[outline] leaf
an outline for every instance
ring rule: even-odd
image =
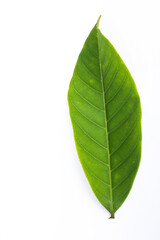
[[[110,42],[103,36],[98,27],[100,17],[90,33],[86,41],[78,58],[70,84],[68,94],[68,100],[75,141],[77,150],[83,169],[93,191],[100,202],[111,214],[111,218],[114,218],[114,214],[122,204],[126,198],[131,188],[140,163],[141,151],[141,112],[140,99],[134,82],[126,66]]]

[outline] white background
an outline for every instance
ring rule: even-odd
[[[141,240],[160,239],[159,225],[160,213],[160,160],[159,156],[160,132],[160,44],[160,26],[159,1],[135,0],[65,0],[61,1],[37,0],[0,0],[0,240],[62,240],[66,239],[73,240],[104,240],[108,239],[115,240]],[[116,213],[114,220],[109,220],[109,214],[100,204],[92,192],[82,170],[75,148],[67,101],[67,93],[69,84],[77,58],[85,40],[101,13],[102,17],[99,26],[103,33],[112,43],[119,53],[129,69],[136,83],[141,98],[143,115],[142,123],[143,127],[143,144],[141,164],[131,192],[124,204]]]

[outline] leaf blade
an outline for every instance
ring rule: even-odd
[[[134,82],[126,66],[110,42],[103,36],[98,27],[99,20],[90,33],[86,41],[78,58],[68,92],[68,100],[75,141],[78,154],[84,171],[93,191],[103,206],[111,213],[113,219],[114,214],[124,201],[128,194],[132,186],[139,165],[141,154],[141,112],[140,99]]]

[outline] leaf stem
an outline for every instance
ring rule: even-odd
[[[115,218],[114,213],[112,214],[111,215],[109,219],[114,219]]]

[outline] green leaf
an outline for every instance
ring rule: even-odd
[[[131,188],[139,166],[141,154],[141,111],[140,100],[133,78],[122,60],[110,42],[103,36],[98,27],[99,20],[92,30],[87,39],[78,58],[70,84],[68,94],[68,100],[75,141],[77,150],[83,169],[93,191],[100,202],[111,214],[111,218],[114,218],[114,214],[122,204],[126,198]]]

